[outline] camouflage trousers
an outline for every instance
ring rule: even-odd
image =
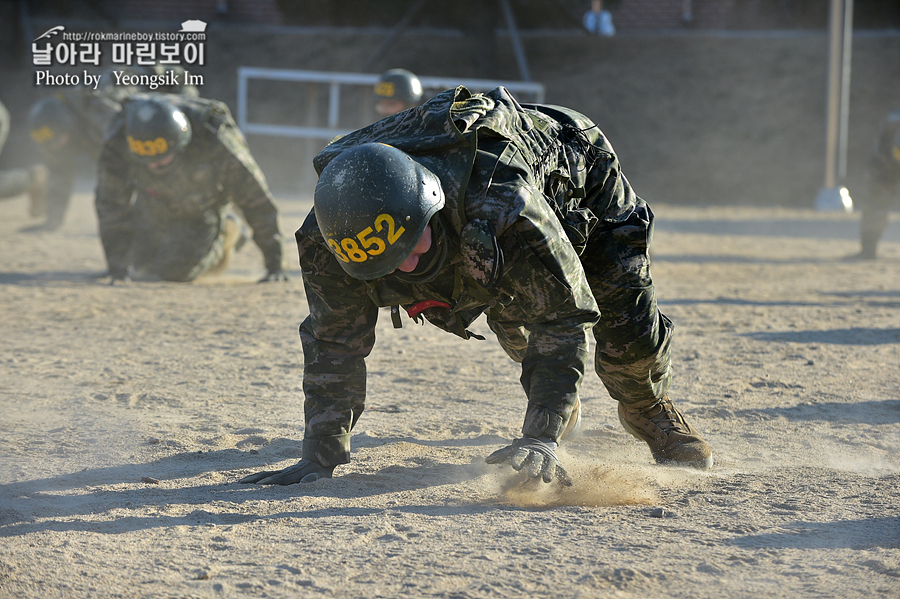
[[[135,205],[135,233],[130,252],[130,261],[138,278],[163,280],[177,282],[189,282],[204,274],[210,274],[224,269],[238,235],[239,227],[236,217],[227,209],[207,210],[191,218],[169,218],[153,205],[153,200],[145,201],[139,196]]]
[[[611,397],[626,404],[662,398],[671,385],[670,352],[673,323],[658,310],[656,295],[650,272],[649,248],[653,231],[653,213],[645,201],[637,197],[635,209],[624,222],[614,223],[601,222],[593,231],[580,258],[585,274],[601,313],[600,321],[592,328],[595,341],[594,368]],[[504,328],[488,322],[507,354],[521,362],[527,343],[524,330]]]
[[[627,404],[662,398],[671,386],[670,360],[671,342],[674,327],[671,321],[658,310],[656,294],[651,275],[649,249],[653,231],[653,214],[646,202],[638,199],[635,209],[626,221],[612,225],[603,223],[594,231],[582,256],[582,262],[588,281],[601,312],[600,322],[592,329],[596,344],[594,364],[595,370],[612,398]]]

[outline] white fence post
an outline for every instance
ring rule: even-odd
[[[378,74],[292,70],[249,67],[238,67],[237,114],[239,127],[246,134],[250,134],[330,140],[337,135],[348,133],[354,129],[341,128],[341,118],[340,103],[342,86],[364,86],[373,87],[379,79]],[[249,79],[276,80],[294,82],[319,83],[329,83],[328,111],[325,120],[327,126],[299,126],[252,122],[249,107]],[[537,103],[544,102],[544,84],[531,82],[439,77],[419,77],[424,89],[440,91],[462,85],[476,92],[489,90],[499,86],[505,87],[515,95],[531,96],[526,101]]]

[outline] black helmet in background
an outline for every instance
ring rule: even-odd
[[[423,92],[421,83],[418,77],[410,71],[398,68],[389,70],[382,75],[374,87],[374,92],[376,104],[376,109],[381,116],[387,116],[401,111],[418,104],[421,100]]]
[[[126,103],[125,132],[130,157],[137,162],[150,166],[164,162],[171,162],[175,155],[186,147],[191,140],[192,132],[191,125],[185,113],[163,95],[154,95],[138,94]]]
[[[53,95],[41,99],[35,103],[29,113],[28,124],[31,137],[42,151],[51,153],[60,149],[65,146],[70,137],[75,134],[76,119],[72,111],[61,98]]]
[[[431,218],[444,206],[445,199],[439,178],[409,155],[394,147],[378,143],[368,143],[348,149],[337,156],[324,168],[318,180],[314,197],[315,212],[319,228],[331,252],[335,255],[345,272],[354,278],[364,280],[376,279],[392,272],[413,252]]]

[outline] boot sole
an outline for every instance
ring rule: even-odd
[[[702,470],[706,470],[711,469],[714,463],[713,456],[711,455],[704,459],[692,461],[682,461],[654,456],[655,461],[658,465],[672,467],[687,467]]]

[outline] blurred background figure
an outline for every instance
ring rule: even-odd
[[[186,282],[207,274],[215,274],[225,269],[231,256],[250,235],[240,217],[252,228],[252,239],[262,252],[267,273],[263,281],[287,280],[283,272],[283,245],[278,213],[264,176],[226,105],[220,101],[166,94],[135,94],[126,100],[108,130],[99,161],[96,205],[101,239],[112,283],[132,278]]]
[[[421,102],[423,93],[421,82],[416,75],[405,69],[395,68],[384,73],[374,87],[374,93],[376,98],[375,109],[380,119],[392,115],[417,105]]]
[[[114,76],[108,71],[101,76],[101,84],[96,91],[86,87],[68,88],[38,100],[31,109],[28,120],[31,137],[38,147],[45,166],[37,167],[45,188],[45,210],[31,210],[34,217],[47,216],[43,223],[26,228],[23,232],[56,231],[64,223],[79,167],[94,175],[94,166],[99,155],[107,126],[121,109],[121,103],[132,94],[150,90],[146,85],[116,85]],[[178,77],[178,83],[157,88],[156,92],[166,91],[193,97],[199,96],[199,90]],[[182,69],[178,67],[166,69],[159,65],[155,66],[118,68],[136,76],[161,76],[167,70]]]
[[[860,233],[861,251],[848,258],[860,260],[875,260],[877,253],[877,246],[888,225],[890,210],[895,206],[900,185],[900,106],[896,106],[885,118],[876,141],[875,147],[868,164],[865,189],[859,201],[862,211],[860,225]]]
[[[55,231],[62,226],[69,205],[77,170],[84,155],[94,162],[99,153],[105,129],[112,118],[120,109],[120,104],[116,101],[85,89],[68,89],[40,99],[34,104],[29,114],[28,121],[31,138],[36,143],[49,172],[46,197],[46,218],[43,223],[26,228],[24,232]]]
[[[41,217],[45,212],[45,202],[47,178],[47,168],[43,165],[36,165],[29,169],[18,168],[0,171],[0,200],[17,198],[25,194],[29,195],[29,214],[33,217]],[[10,131],[11,123],[10,113],[0,101],[0,151],[1,153]]]
[[[615,35],[615,28],[613,24],[612,16],[610,12],[602,9],[602,0],[592,0],[591,9],[584,14],[582,20],[583,25],[588,32],[592,34],[610,37]]]

